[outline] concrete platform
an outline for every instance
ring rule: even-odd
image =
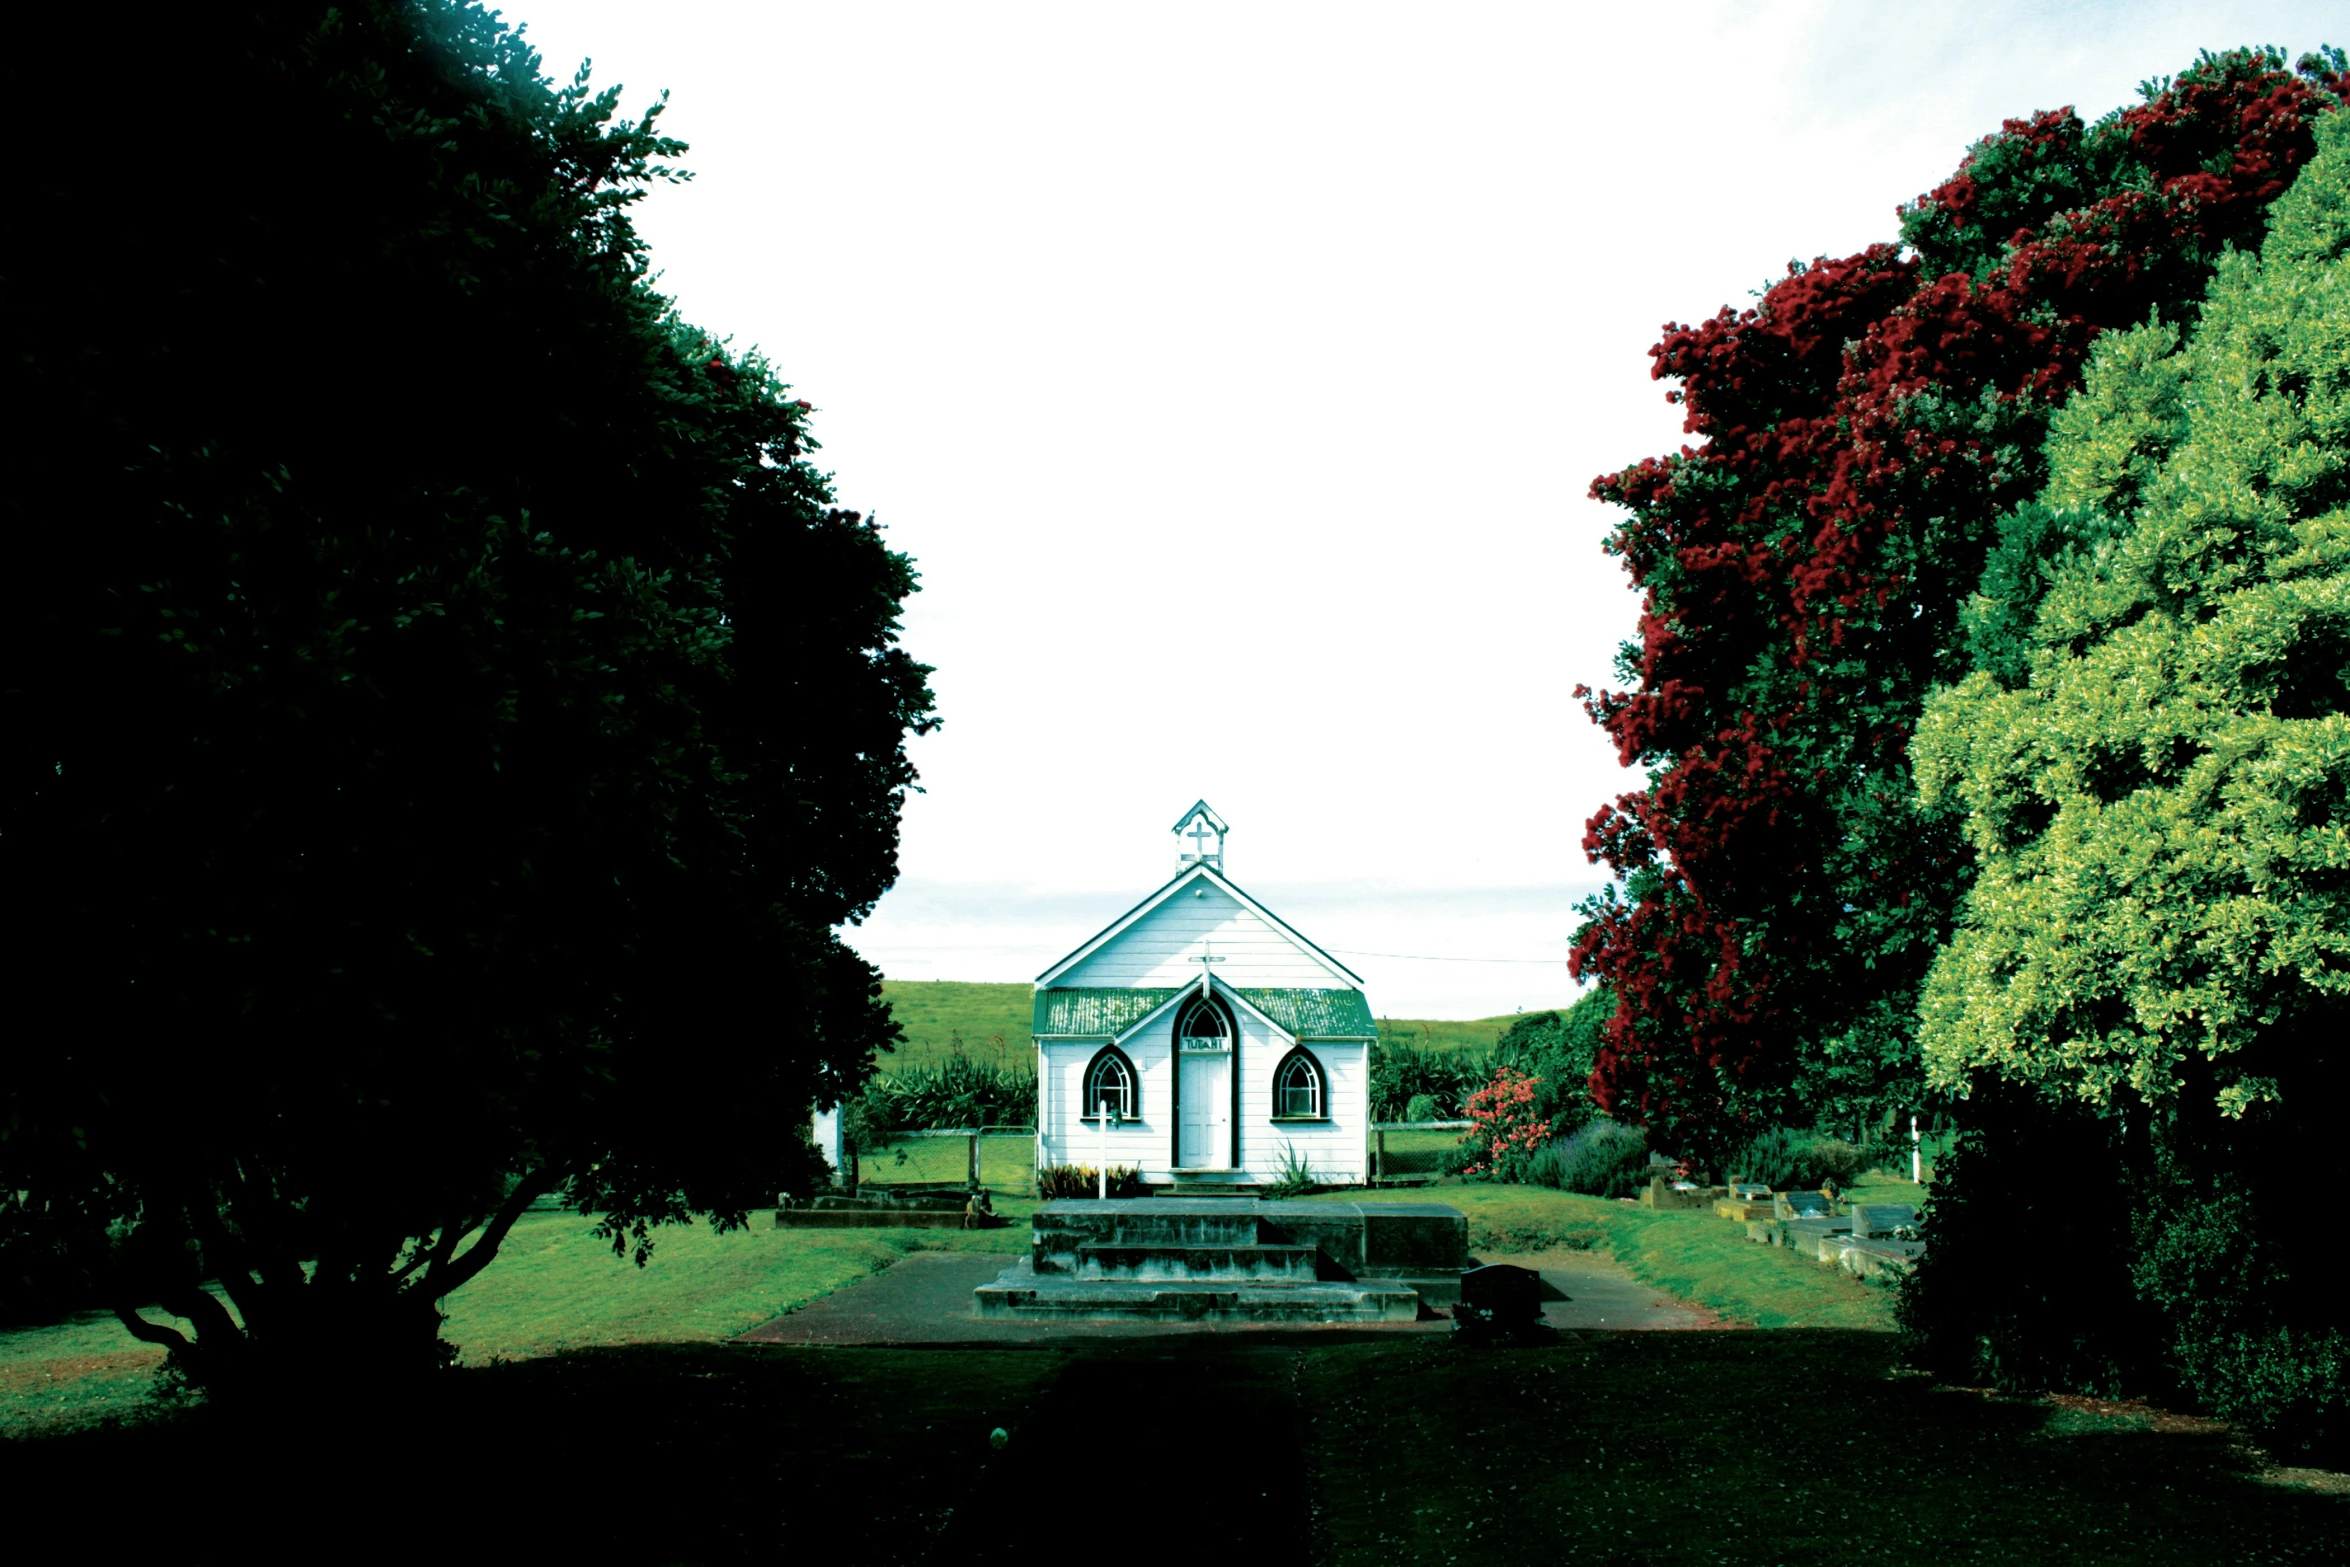
[[[733,1342],[744,1347],[838,1345],[1076,1347],[1103,1340],[1189,1339],[1202,1335],[1244,1343],[1383,1341],[1399,1336],[1448,1335],[1454,1330],[1450,1319],[1317,1323],[1045,1318],[996,1320],[973,1315],[973,1292],[1019,1261],[1018,1255],[924,1252],[911,1255],[882,1271],[741,1334]],[[1545,1288],[1544,1320],[1564,1331],[1690,1331],[1724,1326],[1708,1312],[1633,1280],[1614,1260],[1593,1252],[1489,1255],[1481,1260],[1525,1266],[1541,1273]]]
[[[1133,1317],[1172,1321],[1405,1321],[1459,1298],[1459,1276],[1472,1261],[1467,1254],[1465,1216],[1447,1204],[1335,1203],[1228,1198],[1158,1198],[1054,1201],[1032,1215],[1030,1257],[975,1292],[973,1310],[978,1317]]]

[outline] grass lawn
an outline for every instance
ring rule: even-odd
[[[658,1230],[652,1260],[641,1270],[592,1235],[592,1221],[572,1213],[530,1213],[518,1222],[493,1265],[447,1301],[444,1334],[470,1366],[541,1357],[570,1350],[661,1343],[714,1344],[876,1271],[915,1249],[1003,1251],[1005,1233],[937,1230],[776,1229],[761,1210],[748,1229],[719,1236],[701,1224]],[[0,1436],[75,1426],[150,1412],[149,1392],[163,1352],[132,1340],[109,1313],[87,1313],[57,1325],[0,1334]],[[1013,1196],[997,1204],[1016,1225],[1024,1225],[1034,1202]]]
[[[261,1425],[204,1408],[136,1425],[0,1443],[0,1491],[21,1503],[20,1539],[34,1540],[33,1519],[80,1536],[75,1555],[126,1560],[225,1555],[256,1561],[431,1556],[449,1559],[650,1563],[812,1560],[852,1565],[919,1560],[989,1475],[994,1427],[1025,1439],[1031,1411],[1066,1359],[1055,1351],[770,1350],[670,1344],[584,1351],[454,1374],[421,1396],[389,1403],[363,1387],[333,1388],[314,1417]]]
[[[1893,1327],[1890,1293],[1784,1249],[1748,1241],[1743,1227],[1703,1210],[1649,1210],[1630,1204],[1529,1186],[1463,1183],[1375,1196],[1446,1203],[1460,1208],[1468,1218],[1472,1252],[1524,1252],[1558,1248],[1606,1250],[1639,1280],[1709,1308],[1732,1322],[1745,1326],[1887,1331]],[[1896,1201],[1919,1188],[1881,1183],[1859,1188],[1871,1200]],[[1331,1193],[1315,1200],[1359,1200],[1361,1193]]]
[[[860,1182],[877,1185],[964,1182],[968,1179],[968,1139],[958,1137],[905,1138],[884,1151],[860,1158]],[[1034,1190],[1034,1137],[1025,1133],[981,1138],[981,1181],[999,1201],[1007,1192],[1025,1196]]]
[[[1298,1378],[1310,1420],[1307,1459],[1317,1479],[1321,1556],[1334,1564],[1495,1560],[1633,1563],[2151,1563],[2341,1562],[2350,1530],[2350,1501],[2259,1481],[2260,1463],[2209,1423],[2062,1411],[2046,1401],[1990,1399],[1898,1373],[1886,1334],[1797,1329],[1781,1333],[1578,1333],[1550,1346],[1472,1350],[1448,1341],[1341,1346],[1304,1355]]]

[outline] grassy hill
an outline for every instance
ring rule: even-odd
[[[931,1060],[950,1052],[958,1038],[967,1052],[978,1057],[1027,1052],[1033,1039],[1030,1032],[1032,987],[1028,984],[942,981],[885,981],[883,991],[905,1033],[907,1040],[895,1056],[884,1058],[884,1068]],[[1514,1020],[1513,1014],[1474,1020],[1379,1019],[1381,1037],[1439,1051],[1489,1047]]]

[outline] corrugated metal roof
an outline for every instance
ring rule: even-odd
[[[1040,990],[1035,995],[1032,1031],[1039,1036],[1116,1037],[1180,993],[1178,988],[1123,989],[1062,987]],[[1235,993],[1296,1038],[1374,1037],[1377,1028],[1362,991],[1349,989],[1277,988],[1235,988]]]
[[[1128,989],[1095,988],[1052,988],[1035,993],[1032,1031],[1037,1035],[1117,1036],[1179,993],[1177,988]]]
[[[1373,1037],[1377,1027],[1362,992],[1354,989],[1253,989],[1236,987],[1237,993],[1292,1035],[1299,1038]]]

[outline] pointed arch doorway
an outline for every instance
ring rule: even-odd
[[[1236,1028],[1230,1014],[1211,997],[1196,997],[1180,1010],[1176,1028],[1176,1133],[1175,1164],[1179,1171],[1225,1170],[1236,1166],[1234,1130],[1237,1121]]]

